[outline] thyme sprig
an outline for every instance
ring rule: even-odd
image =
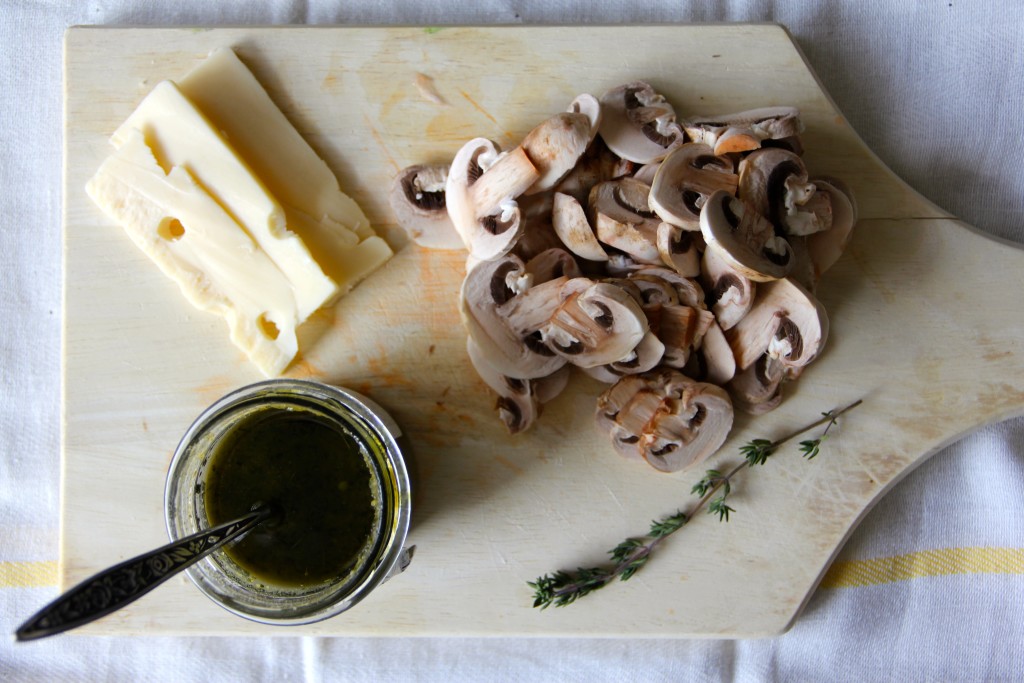
[[[645,536],[628,538],[609,551],[611,562],[605,566],[587,568],[579,567],[573,572],[560,570],[539,577],[528,584],[534,591],[533,607],[566,606],[615,580],[628,580],[648,562],[651,554],[666,538],[680,529],[704,507],[708,514],[717,515],[720,522],[728,522],[730,514],[736,511],[725,502],[733,490],[732,479],[744,469],[764,464],[785,443],[823,424],[825,428],[817,438],[804,440],[799,443],[801,454],[809,460],[817,456],[823,443],[840,416],[861,404],[863,400],[857,400],[843,408],[822,413],[822,418],[775,440],[754,439],[739,448],[744,460],[724,474],[719,470],[709,469],[692,488],[691,493],[699,497],[698,502],[688,511],[680,510],[659,520],[654,520]]]

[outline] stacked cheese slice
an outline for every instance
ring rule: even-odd
[[[289,122],[233,51],[221,48],[178,82],[159,83],[110,139],[116,149],[85,187],[90,197],[129,233],[134,242],[176,283],[193,306],[223,315],[229,326],[232,341],[268,376],[279,375],[297,353],[296,328],[314,311],[348,290],[391,257],[391,249],[372,229],[358,205],[340,190],[335,176]]]

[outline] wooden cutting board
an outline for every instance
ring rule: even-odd
[[[88,199],[82,187],[111,149],[106,139],[159,80],[182,76],[216,47],[233,47],[378,227],[400,246],[385,191],[399,167],[448,159],[470,137],[487,136],[507,148],[581,92],[597,93],[633,79],[649,79],[687,116],[787,104],[803,111],[808,168],[847,180],[859,200],[860,222],[848,251],[824,281],[819,294],[831,317],[830,345],[775,412],[757,419],[743,416],[712,466],[739,462],[737,447],[752,438],[778,436],[827,410],[864,398],[816,460],[807,463],[792,449],[738,480],[731,523],[703,515],[666,542],[642,572],[563,609],[534,610],[526,582],[546,572],[600,563],[620,539],[645,532],[651,520],[691,504],[690,488],[702,472],[663,475],[619,458],[593,425],[594,400],[602,387],[578,375],[530,433],[510,438],[492,412],[493,398],[468,365],[457,307],[464,255],[404,246],[390,263],[330,310],[319,312],[301,331],[302,358],[287,374],[334,382],[364,392],[389,409],[410,437],[419,475],[412,541],[418,546],[412,566],[349,613],[317,625],[284,629],[251,624],[216,607],[181,577],[84,631],[115,634],[236,634],[674,636],[763,636],[780,633],[794,620],[843,542],[874,502],[927,456],[974,428],[1024,413],[1024,250],[985,237],[921,198],[880,163],[837,111],[784,29],[766,25],[632,27],[115,29],[74,27],[66,36],[64,395],[62,576],[63,586],[165,541],[162,495],[167,464],[180,435],[207,404],[260,376],[230,343],[222,320],[190,308],[177,290]],[[430,102],[415,86],[418,73],[431,77],[446,105]]]

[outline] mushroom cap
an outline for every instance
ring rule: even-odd
[[[592,189],[589,200],[590,207],[598,240],[627,254],[635,260],[647,263],[662,264],[657,245],[657,230],[660,222],[648,205],[649,188],[641,182],[630,177],[600,183]]]
[[[562,301],[542,331],[543,340],[556,354],[581,367],[590,367],[612,363],[625,357],[637,347],[650,327],[641,308],[628,293],[613,284],[596,282],[583,278],[573,278],[563,286],[560,294]]]
[[[503,155],[494,143],[484,138],[475,138],[464,145],[455,156],[450,167],[445,187],[446,206],[452,223],[472,255],[477,259],[490,260],[506,254],[515,244],[522,232],[521,215],[515,200],[540,177],[538,172],[520,147]]]
[[[608,260],[608,254],[600,244],[586,216],[585,210],[576,198],[568,194],[556,192],[553,199],[552,220],[552,227],[559,238],[568,250],[580,257],[590,261],[603,262]]]
[[[713,249],[706,249],[703,255],[700,279],[706,295],[706,303],[713,312],[719,325],[723,331],[732,327],[748,312],[753,303],[756,289],[756,284],[733,268]]]
[[[626,458],[643,460],[661,472],[675,472],[701,462],[718,450],[731,430],[733,422],[733,410],[728,394],[720,387],[695,381],[674,370],[660,369],[648,373],[627,376],[607,389],[598,399],[596,417],[598,427],[610,436],[617,452]]]
[[[784,238],[776,236],[773,226],[760,214],[749,205],[723,191],[719,191],[712,195],[703,206],[700,220],[701,230],[709,251],[713,249],[730,267],[748,279],[759,282],[778,279],[787,275],[793,264],[792,248]]]
[[[640,164],[646,164],[662,159],[672,147],[683,143],[685,138],[682,130],[676,122],[674,108],[646,82],[634,81],[609,90],[601,98],[602,117],[599,132],[609,149],[622,158]]]
[[[426,248],[452,250],[466,248],[449,217],[446,206],[445,191],[448,169],[448,165],[414,165],[401,170],[394,178],[389,195],[389,202],[398,223],[413,241]]]
[[[539,177],[524,193],[533,194],[553,188],[557,184],[571,171],[588,147],[592,138],[591,120],[586,113],[564,112],[549,118],[536,127],[522,140],[521,147],[531,162],[539,172]]]
[[[699,231],[701,208],[710,196],[718,191],[736,194],[738,180],[732,161],[727,157],[716,156],[710,146],[694,143],[687,143],[672,151],[661,163],[651,185],[649,203],[652,210],[664,221],[688,230]]]
[[[550,375],[565,364],[565,360],[555,355],[537,339],[533,339],[522,329],[531,315],[537,320],[546,320],[550,312],[542,307],[550,300],[557,302],[557,294],[562,282],[551,285],[545,283],[552,291],[549,297],[538,296],[535,291],[528,306],[524,300],[516,300],[531,288],[532,282],[521,259],[513,255],[507,255],[495,260],[482,262],[467,274],[460,292],[460,311],[464,325],[488,364],[502,375],[520,379],[530,379]],[[514,328],[511,314],[515,314],[519,329]]]
[[[765,353],[786,367],[799,368],[805,366],[820,354],[827,340],[829,328],[828,318],[823,306],[808,290],[791,278],[759,284],[752,308],[726,335],[733,350],[738,368],[744,371]]]

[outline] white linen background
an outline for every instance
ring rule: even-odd
[[[1024,244],[1024,6],[1011,0],[968,2],[960,0],[775,3],[770,0],[727,3],[516,1],[336,2],[309,0],[178,0],[172,3],[95,0],[90,2],[5,0],[0,7],[0,346],[0,563],[57,560],[59,505],[62,36],[74,24],[412,24],[548,24],[770,21],[786,24],[850,124],[890,168],[937,205],[990,234]],[[745,641],[698,640],[239,638],[112,638],[70,635],[18,646],[8,638],[19,622],[56,595],[56,586],[0,587],[0,680],[311,680],[506,680],[510,681],[693,680],[1019,680],[1024,674],[1024,574],[1016,573],[927,577],[878,586],[819,590],[789,634],[772,639]],[[1024,417],[984,428],[937,454],[885,497],[856,531],[839,559],[877,558],[933,548],[975,546],[1024,547]]]

